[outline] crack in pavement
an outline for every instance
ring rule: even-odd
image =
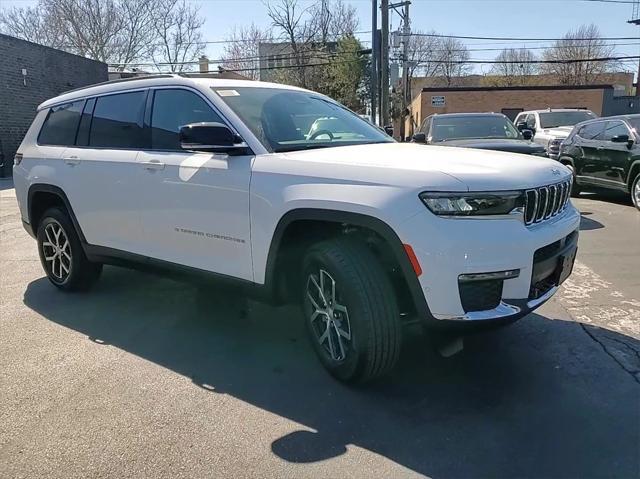
[[[568,314],[571,319],[580,325],[583,331],[594,341],[600,345],[604,352],[608,355],[640,385],[640,330],[640,301],[633,299],[625,299],[622,293],[612,288],[613,284],[605,280],[587,266],[577,261],[574,267],[574,273],[564,284],[558,297],[558,301]],[[592,295],[603,295],[618,304],[612,304],[601,297],[593,299]]]

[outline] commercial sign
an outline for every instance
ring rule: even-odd
[[[431,99],[431,103],[432,107],[444,107],[445,105],[445,96],[432,96]]]

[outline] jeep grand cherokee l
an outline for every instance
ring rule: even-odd
[[[248,292],[275,302],[298,300],[302,304],[306,326],[319,360],[335,377],[348,382],[363,382],[390,371],[398,359],[404,323],[418,320],[429,326],[468,328],[505,324],[526,315],[550,298],[571,271],[577,244],[579,215],[569,201],[572,176],[566,167],[545,158],[526,157],[526,161],[514,161],[514,155],[499,152],[399,143],[326,96],[298,88],[259,82],[162,75],[156,77],[110,82],[66,93],[43,103],[16,156],[13,176],[24,227],[36,238],[42,265],[52,285],[67,291],[86,289],[100,276],[102,264],[145,265],[204,274],[231,281]],[[332,133],[312,126],[320,118],[335,118],[342,128]]]

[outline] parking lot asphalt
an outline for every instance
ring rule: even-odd
[[[447,360],[435,354],[428,341],[418,334],[409,335],[397,372],[385,380],[364,388],[349,388],[332,380],[319,365],[307,343],[296,307],[272,308],[211,285],[195,285],[107,266],[99,283],[89,294],[64,294],[51,287],[41,270],[34,241],[23,231],[10,182],[0,180],[0,477],[336,477],[428,477],[441,478],[498,477],[566,478],[573,477],[639,477],[640,468],[640,214],[625,199],[588,193],[574,202],[583,213],[577,268],[559,294],[541,309],[507,328],[465,339],[465,351]]]

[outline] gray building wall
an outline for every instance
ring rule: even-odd
[[[636,96],[616,96],[613,91],[606,91],[603,100],[602,116],[608,116],[640,113],[640,99]]]
[[[0,69],[0,146],[4,155],[4,167],[0,167],[0,176],[10,176],[15,152],[35,115],[37,106],[45,100],[72,89],[108,80],[107,64],[5,35],[0,34],[0,58],[2,62]],[[26,69],[26,76],[21,72]]]

